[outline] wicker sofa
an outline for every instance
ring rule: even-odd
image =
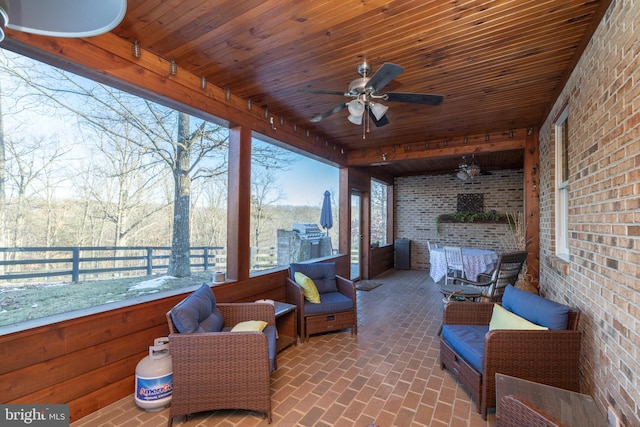
[[[193,413],[222,409],[242,409],[262,412],[271,424],[271,403],[270,374],[276,367],[276,330],[274,306],[270,304],[248,303],[217,303],[210,287],[205,284],[166,313],[169,330],[170,349],[173,367],[173,383],[172,400],[169,413],[168,426],[172,425],[174,417],[183,416],[187,417]],[[266,322],[267,326],[262,331],[254,330],[249,326],[242,331],[231,331],[233,327],[245,322],[252,324],[257,321]]]
[[[496,393],[495,374],[500,373],[573,391],[579,391],[579,375],[578,368],[581,334],[577,329],[580,314],[578,310],[545,299],[541,297],[515,288],[510,285],[506,288],[501,306],[495,303],[451,302],[445,307],[441,340],[441,369],[448,369],[468,391],[477,402],[478,411],[486,421],[488,407],[496,407]],[[520,319],[533,323],[537,330],[526,330],[519,325],[499,325],[493,309],[496,305],[505,309],[496,309],[496,313],[505,313],[510,317],[514,314]],[[539,330],[545,326],[549,330]]]

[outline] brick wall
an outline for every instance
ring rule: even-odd
[[[609,404],[620,416],[624,426],[640,426],[640,281],[640,242],[638,233],[640,217],[640,85],[640,1],[619,1],[613,2],[540,131],[540,278],[541,292],[550,298],[582,309],[581,328],[583,334],[581,356],[582,391],[593,396],[604,414]],[[570,261],[564,264],[554,257],[554,146],[553,121],[566,103],[568,110],[569,136],[569,237]]]
[[[492,175],[483,175],[472,180],[462,181],[453,175],[441,176],[416,176],[396,178],[394,188],[394,202],[395,234],[396,238],[411,239],[411,269],[429,269],[429,260],[427,242],[469,247],[494,249],[498,251],[506,250],[509,231],[508,224],[441,224],[440,234],[436,229],[436,218],[439,214],[456,212],[457,194],[482,193],[484,200],[484,213],[494,210],[498,213],[514,213],[523,211],[524,179],[522,170],[515,171],[494,171]]]

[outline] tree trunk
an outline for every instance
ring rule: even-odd
[[[176,162],[173,172],[175,189],[174,198],[174,211],[171,253],[168,271],[168,274],[175,277],[185,277],[191,275],[190,266],[190,226],[189,222],[190,212],[190,192],[191,178],[189,173],[190,161],[190,145],[187,136],[189,129],[189,115],[180,112],[178,115],[178,143],[176,146]]]

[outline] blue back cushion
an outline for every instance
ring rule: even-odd
[[[552,301],[546,299],[538,295],[525,291],[516,288],[509,284],[505,289],[502,301],[502,306],[506,309],[536,324],[547,327],[553,330],[567,330],[569,308],[568,306]]]
[[[215,297],[211,289],[207,284],[203,284],[199,289],[195,291],[171,310],[171,316],[174,324],[179,333],[210,332],[220,332],[224,326],[223,315],[217,307]]]
[[[337,292],[336,275],[336,266],[335,262],[329,262],[325,263],[292,263],[290,266],[290,270],[291,278],[293,279],[296,272],[299,272],[312,279],[320,295],[321,294],[331,292]]]

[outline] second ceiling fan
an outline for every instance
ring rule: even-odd
[[[362,77],[354,80],[350,83],[348,91],[342,91],[315,89],[301,89],[305,92],[321,94],[339,95],[352,98],[349,102],[342,103],[327,111],[312,118],[311,122],[318,122],[346,108],[349,110],[348,120],[353,123],[359,125],[363,124],[363,117],[369,118],[377,127],[386,125],[390,122],[386,116],[388,107],[381,102],[399,102],[437,106],[442,103],[444,97],[440,95],[415,93],[383,92],[383,88],[404,71],[404,67],[388,62],[384,63],[373,75],[369,76],[371,72],[371,67],[366,61],[358,66],[358,72]]]

